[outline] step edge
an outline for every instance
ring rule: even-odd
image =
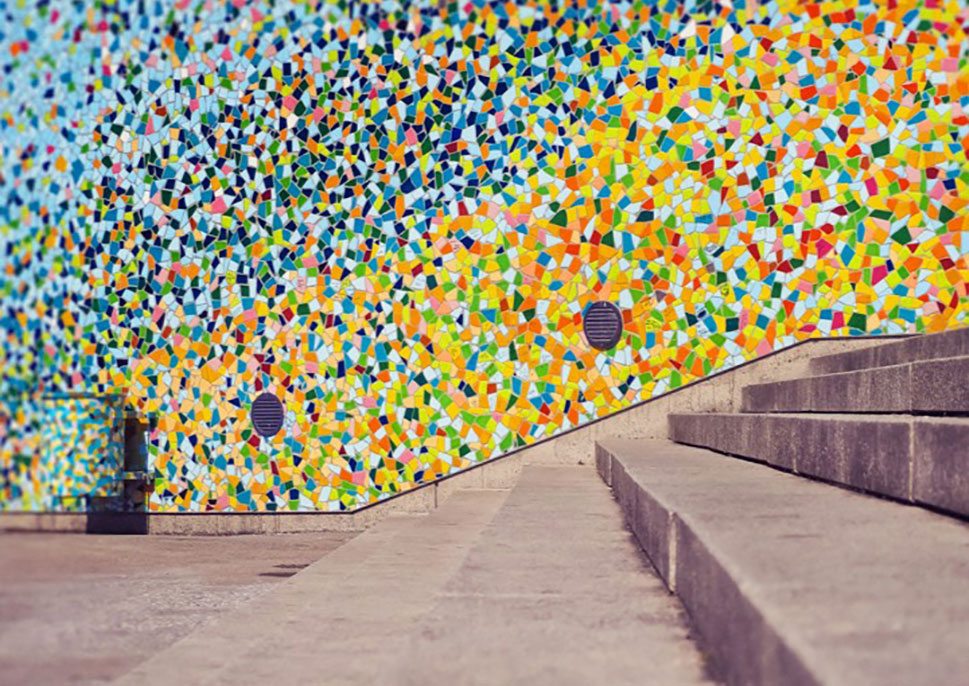
[[[771,618],[771,611],[756,602],[756,588],[742,581],[743,572],[725,560],[725,556],[689,513],[682,512],[666,498],[652,491],[629,472],[619,456],[609,449],[611,460],[618,463],[634,490],[636,502],[644,496],[661,507],[667,514],[668,522],[674,522],[673,537],[666,540],[671,562],[670,576],[673,580],[673,585],[660,573],[670,592],[677,595],[699,635],[705,652],[715,657],[714,672],[716,676],[732,676],[735,681],[728,679],[728,683],[749,683],[751,674],[742,670],[745,664],[726,664],[734,653],[731,649],[715,650],[710,644],[716,642],[731,644],[732,634],[751,636],[749,632],[722,631],[718,633],[712,632],[709,626],[704,630],[708,618],[698,619],[695,599],[684,598],[682,585],[676,583],[682,562],[678,557],[690,548],[683,543],[690,537],[697,543],[706,559],[705,575],[718,574],[729,584],[744,614],[757,620],[760,637],[757,643],[750,645],[760,654],[777,655],[777,649],[781,648],[788,658],[780,661],[787,667],[775,667],[770,674],[762,674],[756,683],[782,683],[794,686],[815,686],[825,682],[810,665],[823,662],[823,656],[812,657],[813,650],[803,645],[797,636],[788,636],[778,628],[778,620]],[[659,570],[654,558],[658,552],[646,549],[647,543],[633,530],[634,535],[653,565]],[[630,529],[630,513],[624,509],[623,514]],[[712,452],[703,448],[689,446],[697,451]],[[800,673],[792,680],[792,668]],[[762,646],[764,641],[771,643],[771,647]],[[666,441],[654,441],[658,443],[670,443]],[[736,614],[736,604],[732,612]]]
[[[945,415],[952,416],[969,415],[969,395],[950,385],[933,397],[930,391],[938,383],[945,383],[946,377],[960,378],[969,364],[969,355],[957,355],[883,366],[744,385],[741,389],[740,410],[746,413],[832,412],[893,413],[916,415]],[[827,403],[824,398],[837,397],[844,401],[839,403]],[[833,409],[818,407],[826,404],[832,405]]]
[[[768,418],[774,416],[786,418],[817,419],[828,421],[858,421],[872,423],[885,423],[893,418],[898,418],[899,422],[909,423],[919,421],[940,424],[951,423],[955,425],[969,425],[969,416],[957,415],[919,414],[896,412],[835,412],[813,411],[773,411],[769,412],[672,412],[667,415],[670,420],[682,418],[705,417],[720,417],[740,420],[756,418]]]

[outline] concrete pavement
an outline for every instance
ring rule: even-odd
[[[623,524],[616,502],[591,469],[565,466],[525,467],[519,482],[500,511],[488,525],[456,575],[439,594],[433,608],[421,620],[405,653],[411,657],[383,676],[379,682],[419,686],[425,684],[653,684],[666,686],[707,684],[702,657],[692,641],[680,605],[671,597]]]
[[[333,684],[374,684],[380,674],[399,659],[417,619],[431,606],[435,594],[457,570],[478,535],[503,502],[508,491],[484,490],[455,493],[442,507],[426,515],[392,515],[279,586],[257,605],[244,607],[204,630],[190,635],[145,662],[115,683],[145,686],[171,684],[173,666],[194,684],[213,685],[283,681],[294,683]]]
[[[703,659],[690,638],[678,601],[669,594],[624,526],[618,506],[590,467],[526,466],[514,490],[471,490],[458,492],[431,514],[388,518],[279,586],[257,603],[236,611],[152,657],[115,683],[166,686],[175,678],[209,686],[240,683],[409,684],[706,684]]]
[[[189,538],[86,535],[69,533],[0,533],[0,683],[4,686],[34,686],[105,683],[123,674],[188,633],[205,628],[227,612],[251,603],[258,603],[272,588],[352,538],[352,534],[338,533]]]

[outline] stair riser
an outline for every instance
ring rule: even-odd
[[[766,620],[760,611],[716,558],[714,554],[687,524],[671,515],[676,521],[675,538],[677,585],[674,590],[686,608],[700,636],[700,641],[710,652],[724,682],[728,684],[783,684],[787,686],[818,686],[820,682]]]
[[[877,372],[870,370],[750,386],[742,389],[742,412],[907,412],[911,410],[911,392],[910,365],[883,368]]]
[[[945,510],[969,516],[969,427],[938,423],[916,422],[914,426],[913,453],[915,457],[913,465],[913,486],[914,500]]]
[[[903,340],[869,348],[816,358],[809,363],[812,372],[818,374],[832,374],[871,368],[905,364],[910,362],[969,355],[969,328],[965,328],[943,333],[909,338]]]
[[[599,448],[611,463],[612,487],[630,528],[670,591],[675,593],[687,611],[701,643],[710,655],[715,676],[727,684],[782,684],[796,686],[816,686],[819,682],[779,636],[709,549],[684,520],[627,472],[621,460],[615,458],[606,450]]]
[[[748,386],[742,390],[742,412],[841,412],[864,413],[932,413],[963,414],[969,413],[969,384],[964,383],[969,376],[969,358],[943,359],[889,367]]]
[[[612,463],[614,469],[612,486],[614,495],[626,518],[626,523],[650,558],[656,571],[670,590],[675,592],[676,586],[670,554],[670,536],[673,525],[670,513],[658,502],[640,488],[625,470],[621,462],[613,461],[611,453],[600,448],[605,459]]]
[[[696,415],[670,415],[670,438],[676,442],[698,446],[770,464],[787,470],[901,500],[941,509],[964,516],[969,515],[969,425],[930,419],[874,420],[775,415],[742,415],[738,414]]]

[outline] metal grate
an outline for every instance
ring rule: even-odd
[[[607,350],[613,348],[620,340],[623,329],[622,315],[619,309],[615,304],[605,301],[592,303],[588,306],[584,314],[583,325],[586,338],[591,346],[600,350]]]
[[[263,393],[254,400],[251,406],[250,413],[251,420],[257,433],[265,437],[274,436],[282,428],[284,413],[281,401],[274,395],[270,393]]]

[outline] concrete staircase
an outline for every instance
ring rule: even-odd
[[[796,473],[969,517],[969,349],[969,328],[814,359],[809,366],[815,376],[746,386],[742,392],[741,413],[679,413],[669,415],[669,435],[672,440],[762,462]]]
[[[622,507],[628,524],[670,590],[681,598],[717,676],[729,684],[964,684],[969,674],[969,526],[963,518],[969,514],[969,416],[969,330],[956,330],[812,359],[806,377],[745,385],[738,412],[675,412],[668,415],[669,439],[599,439],[596,450],[596,465]]]

